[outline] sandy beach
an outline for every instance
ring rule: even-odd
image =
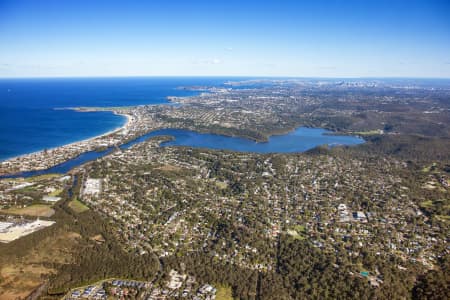
[[[122,130],[127,130],[130,126],[133,121],[133,117],[131,115],[123,113],[119,113],[113,110],[105,109],[101,111],[109,111],[116,115],[122,116],[126,118],[126,122],[121,126],[113,129],[107,132],[85,139],[70,143],[51,148],[47,149],[46,152],[51,152],[61,148],[66,148],[83,144],[85,144],[98,139],[103,138],[116,133]],[[1,163],[5,163],[10,161],[14,161],[27,158],[28,157],[36,156],[44,153],[45,150],[38,151],[32,152],[25,154],[11,157],[0,162]],[[80,113],[87,112],[94,112],[99,110],[91,109],[91,110],[83,108],[82,110],[76,107],[74,108],[65,108],[70,109],[76,111]]]

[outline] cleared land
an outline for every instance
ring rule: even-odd
[[[62,193],[63,189],[58,189],[54,191],[49,194],[48,196],[58,196]]]
[[[88,207],[81,202],[77,199],[74,199],[68,203],[68,205],[73,211],[77,213],[81,213],[85,211],[89,210],[89,207]]]
[[[6,243],[10,242],[37,231],[52,225],[56,222],[52,221],[36,220],[32,222],[27,222],[20,224],[7,223],[3,223],[5,228],[0,231],[0,242]]]
[[[54,173],[50,174],[40,175],[37,176],[26,178],[25,181],[32,182],[32,181],[36,181],[52,179],[62,176],[62,174]]]
[[[180,167],[167,164],[165,165],[164,165],[160,167],[156,168],[156,169],[164,171],[180,171],[181,169]]]
[[[233,300],[231,287],[222,285],[219,285],[217,288],[216,300]]]
[[[0,299],[10,300],[15,299],[23,299],[39,286],[45,282],[41,275],[47,275],[56,272],[47,264],[56,263],[69,263],[72,259],[72,252],[79,236],[77,233],[69,232],[57,232],[56,234],[43,239],[28,249],[26,254],[22,257],[16,257],[13,252],[7,254],[0,257]]]
[[[360,136],[364,136],[379,135],[384,133],[380,130],[371,130],[369,131],[361,131],[355,132],[353,133]]]
[[[4,210],[1,210],[0,212],[8,214],[21,215],[33,216],[38,217],[50,217],[55,213],[54,209],[52,209],[50,205],[39,204],[35,204],[22,208],[12,208]]]
[[[218,188],[222,189],[222,190],[227,188],[228,186],[229,185],[225,182],[220,181],[216,181],[215,183]]]

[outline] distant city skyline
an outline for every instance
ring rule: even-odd
[[[0,0],[0,77],[72,77],[95,76],[238,76],[305,77],[417,77],[450,78],[450,1],[355,1],[192,1],[49,1]]]

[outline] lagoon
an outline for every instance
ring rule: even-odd
[[[317,146],[324,145],[334,146],[343,145],[353,145],[362,143],[365,141],[359,137],[351,136],[335,135],[331,132],[324,129],[316,128],[300,127],[286,134],[271,136],[267,142],[257,142],[243,138],[196,132],[187,130],[175,129],[166,129],[160,130],[150,133],[151,136],[160,135],[165,135],[174,136],[175,140],[164,142],[160,146],[187,146],[199,148],[204,148],[220,150],[228,150],[242,152],[269,153],[282,153],[303,152],[311,149]]]
[[[21,155],[56,147],[101,135],[124,125],[125,119],[110,112],[81,112],[60,109],[70,107],[111,107],[160,104],[168,104],[167,96],[193,96],[199,92],[178,87],[200,86],[204,85],[219,86],[232,78],[211,78],[167,77],[129,78],[42,78],[0,79],[0,161]]]
[[[226,150],[242,152],[267,153],[282,153],[303,152],[318,146],[323,145],[335,146],[344,145],[350,146],[360,144],[365,141],[360,137],[336,135],[331,132],[324,129],[300,127],[295,130],[282,135],[271,136],[267,142],[256,142],[248,139],[207,133],[200,133],[193,131],[181,129],[164,129],[153,131],[118,147],[121,149],[126,149],[136,144],[157,136],[171,136],[175,139],[161,143],[161,147],[174,146],[184,146],[217,150]],[[29,177],[46,174],[55,173],[66,173],[75,167],[87,162],[104,156],[112,152],[115,148],[109,148],[103,151],[93,151],[84,153],[75,158],[53,167],[46,170],[41,170],[18,173],[19,174],[0,176],[0,178]]]

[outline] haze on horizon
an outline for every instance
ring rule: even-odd
[[[289,76],[312,77],[419,77],[450,78],[450,2],[433,0],[387,1],[235,1],[66,1],[44,0],[38,1],[0,0],[0,77],[130,76]]]

